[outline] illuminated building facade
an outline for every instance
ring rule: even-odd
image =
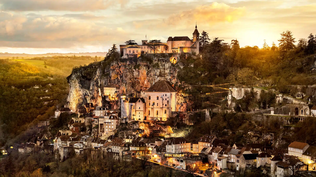
[[[142,45],[137,45],[139,44],[135,43],[128,45],[120,45],[120,49],[121,55],[122,58],[139,57],[142,53],[146,54],[163,53],[194,53],[199,54],[199,33],[197,27],[196,25],[193,33],[193,37],[192,41],[188,36],[181,36],[169,37],[166,43],[163,43],[159,41],[152,41],[142,40]]]

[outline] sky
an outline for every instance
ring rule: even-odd
[[[270,47],[273,42],[277,44],[283,31],[290,30],[297,41],[302,38],[307,38],[310,33],[316,33],[316,0],[310,0],[210,0],[96,0],[0,0],[0,53],[28,53],[32,54],[49,53],[92,52],[106,52],[114,44],[119,45],[131,39],[139,43],[144,39],[158,39],[165,42],[169,36],[187,36],[191,38],[196,24],[200,33],[206,31],[211,39],[217,37],[225,42],[230,43],[232,39],[237,39],[241,46],[255,46],[262,47],[265,40]]]

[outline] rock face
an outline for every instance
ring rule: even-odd
[[[110,63],[105,61],[94,63],[84,67],[74,69],[71,75],[67,78],[70,86],[70,89],[67,100],[69,103],[69,108],[73,111],[77,111],[80,106],[87,103],[93,103],[94,105],[103,106],[102,104],[105,98],[103,93],[105,87],[116,87],[119,92],[118,95],[126,94],[127,96],[132,95],[140,96],[141,92],[146,90],[153,84],[160,79],[164,79],[171,82],[176,90],[178,88],[179,82],[177,79],[177,74],[178,70],[176,65],[171,64],[168,60],[157,60],[150,64],[149,62],[131,62],[115,61]]]

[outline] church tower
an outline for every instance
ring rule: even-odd
[[[195,52],[197,53],[195,54],[199,54],[199,49],[200,47],[199,42],[200,44],[199,39],[199,35],[200,35],[197,28],[197,24],[195,27],[195,29],[193,33],[193,41],[192,41],[194,45],[196,48]]]
[[[195,29],[193,33],[193,43],[199,40],[199,33],[197,29],[197,25],[196,24]]]

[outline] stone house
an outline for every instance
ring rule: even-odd
[[[261,166],[265,166],[266,164],[270,165],[271,163],[271,155],[267,153],[261,153],[257,156],[256,163],[256,167],[259,168]]]
[[[171,86],[170,82],[168,82],[164,80],[160,80],[150,87],[145,93],[146,107],[146,111],[145,115],[147,120],[167,121],[167,120],[171,115],[171,113],[176,111],[176,90]]]
[[[130,98],[129,103],[129,119],[137,121],[143,121],[144,119],[144,113],[146,109],[145,100],[142,98]]]

